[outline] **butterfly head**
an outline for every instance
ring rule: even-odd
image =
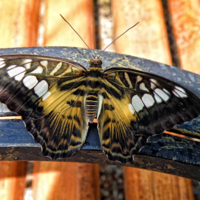
[[[101,68],[102,62],[100,58],[99,60],[99,56],[94,56],[93,59],[90,60],[89,63],[91,67],[94,67]]]

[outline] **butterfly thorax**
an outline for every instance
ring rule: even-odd
[[[90,122],[92,123],[93,119],[97,117],[98,103],[99,105],[98,95],[100,90],[102,86],[103,71],[101,67],[102,63],[102,62],[98,57],[94,57],[94,58],[90,60],[90,66],[87,72],[87,82],[88,90],[86,100],[86,114]]]

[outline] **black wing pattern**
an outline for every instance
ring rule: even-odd
[[[110,160],[117,160],[123,163],[132,162],[133,160],[133,155],[139,151],[141,147],[143,147],[148,137],[154,134],[160,134],[165,130],[172,128],[176,124],[180,124],[191,120],[200,114],[200,99],[194,94],[187,89],[173,82],[155,75],[135,70],[124,68],[110,68],[104,72],[104,76],[102,94],[99,99],[101,100],[101,108],[98,113],[98,126],[101,144],[104,151]]]
[[[194,94],[187,89],[176,83],[152,74],[125,68],[111,68],[103,72],[101,68],[102,61],[96,57],[90,61],[91,66],[88,71],[81,65],[72,61],[65,59],[33,55],[6,55],[0,57],[0,101],[6,104],[10,110],[22,116],[28,130],[33,136],[36,141],[41,144],[43,150],[43,154],[52,158],[59,158],[71,156],[75,152],[80,149],[85,141],[88,130],[88,117],[92,113],[97,115],[98,127],[100,140],[103,150],[110,160],[115,160],[124,163],[133,162],[133,155],[137,153],[144,145],[149,136],[155,134],[160,134],[165,130],[172,128],[176,124],[180,124],[190,120],[196,117],[200,114],[200,99]]]
[[[6,104],[10,110],[15,112],[20,115],[21,115],[26,125],[27,130],[31,133],[36,141],[42,145],[44,155],[54,158],[59,158],[69,156],[79,149],[80,149],[85,140],[88,129],[88,124],[85,112],[84,102],[86,97],[83,91],[88,89],[82,84],[85,78],[86,69],[77,63],[64,59],[32,55],[7,55],[0,57],[0,101]]]

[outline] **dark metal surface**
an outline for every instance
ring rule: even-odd
[[[95,50],[86,49],[82,48],[68,47],[32,47],[28,48],[20,48],[4,49],[0,49],[0,55],[11,54],[33,54],[51,56],[64,58],[72,60],[79,63],[86,68],[90,67],[88,61],[95,55],[99,55],[103,63],[103,69],[110,67],[126,67],[144,71],[156,74],[162,76],[180,84],[186,87],[195,93],[200,97],[200,76],[196,74],[182,70],[178,68],[144,59],[127,55],[110,52],[106,52],[94,49]]]
[[[164,134],[150,137],[146,145],[141,150],[139,154],[134,156],[134,164],[122,164],[118,162],[109,161],[106,156],[102,153],[98,136],[98,132],[95,124],[91,124],[86,141],[82,149],[69,158],[56,160],[56,161],[79,162],[86,162],[104,164],[111,164],[135,167],[158,171],[181,176],[198,180],[200,180],[200,143],[182,138]],[[88,61],[94,56],[91,54],[100,55],[106,69],[108,66],[118,67],[128,67],[153,73],[164,77],[179,83],[194,92],[200,97],[200,76],[180,69],[150,61],[130,56],[94,50],[64,47],[37,47],[34,48],[0,49],[0,55],[5,54],[35,54],[66,58],[78,62],[87,68],[89,66]],[[51,159],[43,156],[40,149],[40,145],[36,143],[30,134],[26,130],[23,121],[19,120],[0,120],[0,160],[47,160],[52,161]],[[179,125],[173,129],[177,132],[199,137],[200,133],[199,118],[183,125]],[[6,107],[1,107],[1,115],[11,115],[14,113],[7,113]]]

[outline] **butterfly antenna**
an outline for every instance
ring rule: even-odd
[[[66,19],[60,14],[60,15],[67,24],[68,22],[68,24],[72,29],[79,37],[84,43],[88,48],[89,49],[90,49],[88,45],[86,43],[78,33]]]
[[[107,46],[105,47],[103,51],[104,51],[112,44],[123,35],[131,29],[136,26],[139,22],[136,23],[136,24],[129,28],[119,36],[115,39]]]

